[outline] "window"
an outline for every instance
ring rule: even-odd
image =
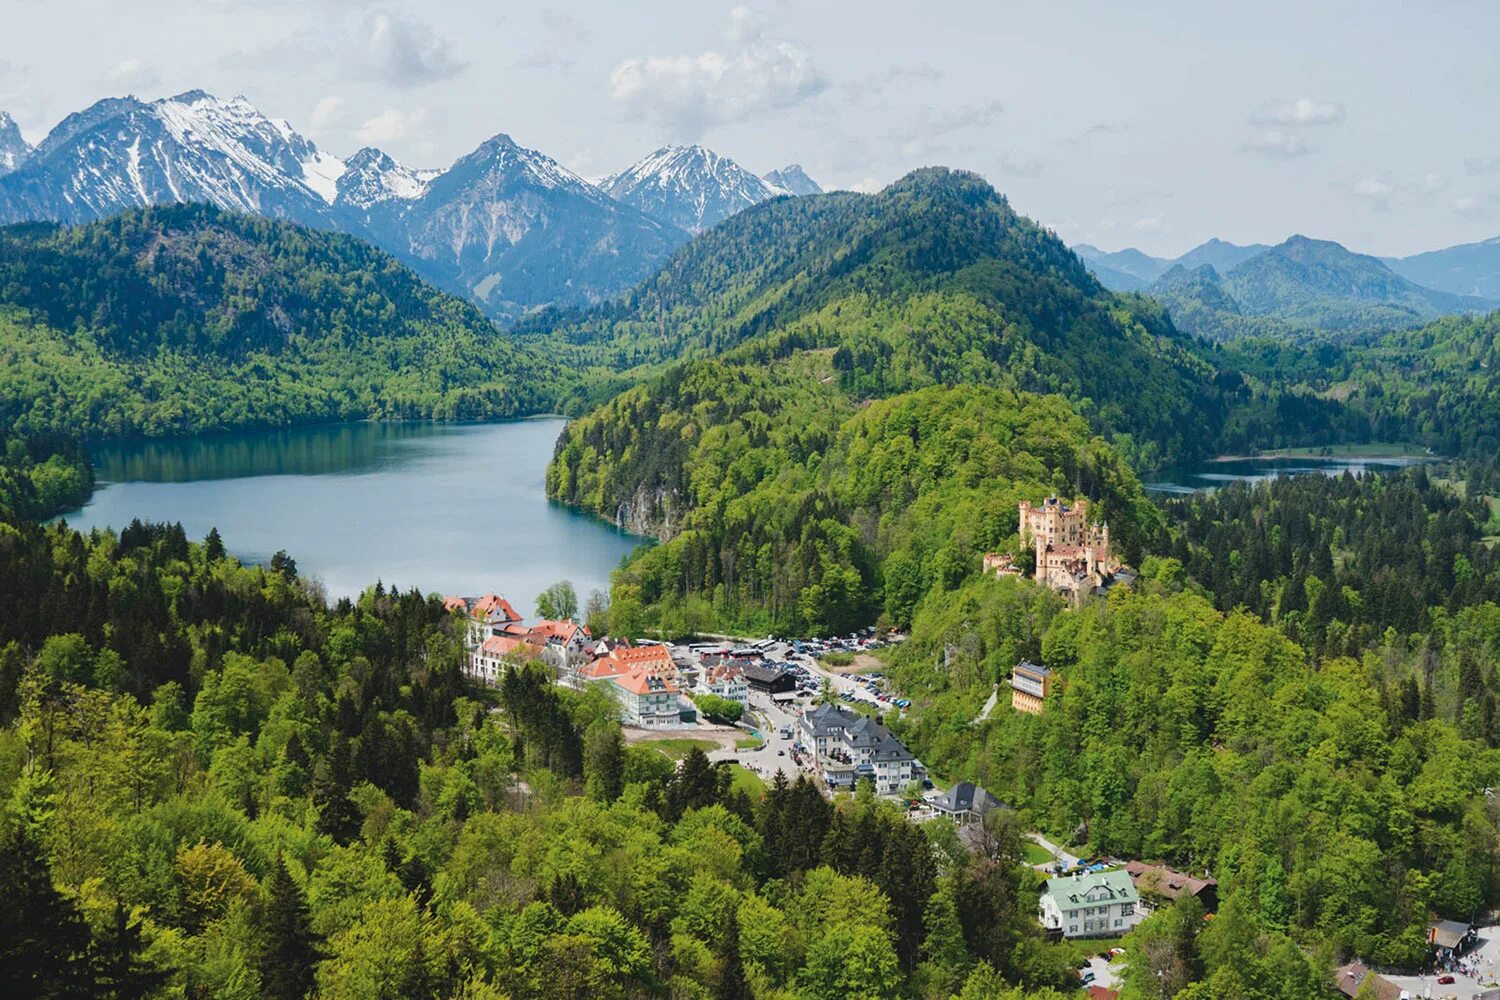
[[[1134,904],[1125,903],[1121,905],[1121,915],[1124,917],[1132,916],[1134,912]]]

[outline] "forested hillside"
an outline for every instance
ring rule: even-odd
[[[654,278],[614,305],[573,318],[551,313],[521,333],[571,345],[582,363],[620,369],[723,354],[741,346],[761,346],[741,359],[819,349],[835,349],[840,385],[854,399],[889,395],[928,385],[969,383],[1065,394],[1099,431],[1129,439],[1143,466],[1200,453],[1232,404],[1249,400],[1249,390],[1233,379],[1215,380],[1215,370],[1155,305],[1105,292],[1057,237],[1014,212],[1004,198],[976,175],[941,169],[914,172],[875,195],[835,194],[775,201],[748,209],[681,249]]]
[[[23,434],[47,431],[90,436],[157,435],[366,417],[500,417],[547,411],[565,392],[560,371],[503,338],[473,306],[432,289],[394,259],[352,238],[194,206],[135,211],[87,226],[24,225],[0,229],[0,424]]]
[[[914,604],[934,586],[950,586],[977,571],[981,554],[1014,543],[1018,500],[1058,491],[1099,496],[1127,551],[1138,552],[1158,522],[1133,473],[1061,398],[976,387],[928,388],[857,407],[838,390],[828,354],[804,353],[768,366],[700,362],[673,369],[654,385],[625,393],[588,418],[569,424],[548,475],[549,494],[603,510],[632,526],[662,532],[663,544],[642,548],[616,576],[613,592],[616,627],[677,633],[705,628],[823,634],[846,631],[883,615],[896,625],[909,621]]]
[[[1059,1000],[1076,978],[1077,946],[1045,943],[1034,919],[1037,885],[1022,863],[1016,827],[999,828],[985,850],[971,855],[945,823],[922,827],[867,795],[830,805],[808,781],[779,782],[753,800],[698,751],[678,766],[649,746],[625,746],[609,696],[560,690],[540,671],[515,671],[488,697],[467,688],[459,669],[461,628],[434,598],[373,588],[357,602],[329,607],[300,584],[291,558],[253,569],[225,558],[217,534],[195,545],[176,527],[132,525],[119,536],[0,522],[0,873],[8,903],[0,912],[0,994],[19,997],[348,998],[390,997],[537,1000],[753,997],[837,1000],[917,995],[985,1000]]]

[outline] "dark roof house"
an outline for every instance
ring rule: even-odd
[[[941,814],[962,825],[982,819],[984,815],[996,809],[1005,808],[1005,804],[997,799],[980,786],[967,781],[957,783],[947,792],[932,800],[933,807]]]

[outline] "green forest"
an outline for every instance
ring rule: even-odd
[[[238,428],[366,418],[490,419],[549,411],[567,394],[565,373],[504,338],[472,305],[431,288],[394,259],[351,237],[191,205],[130,211],[100,223],[75,227],[34,224],[0,229],[0,425],[21,436],[47,432],[92,437],[161,436]]]
[[[194,544],[177,527],[133,524],[118,536],[8,521],[0,526],[0,789],[0,877],[9,901],[0,920],[0,989],[9,997],[351,997],[799,997],[1058,997],[1074,980],[1075,946],[1046,943],[1034,921],[1037,885],[1022,863],[1017,829],[999,828],[984,852],[970,853],[945,823],[922,828],[866,793],[831,804],[807,781],[779,781],[753,801],[697,750],[678,767],[654,749],[624,745],[609,696],[558,689],[544,672],[515,670],[496,691],[470,690],[460,672],[462,626],[432,597],[374,589],[329,608],[300,584],[292,558],[252,568],[225,557],[218,534]]]

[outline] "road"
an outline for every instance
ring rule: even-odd
[[[1075,856],[1070,854],[1048,840],[1040,832],[1031,832],[1027,835],[1031,840],[1050,852],[1067,868],[1071,868],[1077,865],[1079,859]],[[1050,869],[1052,865],[1048,864],[1037,866],[1039,870]]]
[[[753,693],[750,698],[750,708],[765,724],[756,723],[767,740],[760,750],[735,750],[722,748],[708,753],[711,761],[735,761],[749,768],[769,782],[778,770],[784,772],[789,780],[795,780],[799,772],[792,756],[792,747],[795,741],[795,716],[773,704],[767,696]],[[794,735],[789,739],[784,739],[778,734],[782,728],[791,728]]]

